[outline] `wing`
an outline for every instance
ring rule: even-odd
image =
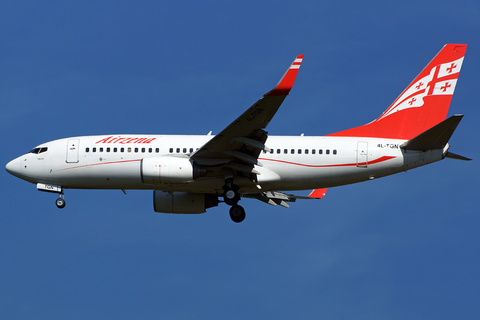
[[[270,191],[252,194],[242,194],[242,197],[253,198],[269,204],[275,206],[279,205],[284,207],[289,208],[289,205],[285,202],[294,202],[298,199],[320,199],[324,197],[328,188],[324,188],[322,189],[316,189],[311,192],[308,196],[302,196],[290,194],[285,193],[276,191]]]
[[[259,100],[228,126],[199,149],[191,155],[191,159],[199,164],[209,166],[222,166],[228,171],[227,176],[249,176],[256,181],[256,176],[257,172],[253,169],[254,165],[262,166],[258,161],[258,157],[261,151],[267,149],[264,143],[267,139],[267,133],[265,129],[292,88],[299,68],[303,59],[303,55],[299,55],[294,61],[276,86]]]

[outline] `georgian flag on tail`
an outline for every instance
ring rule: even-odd
[[[433,67],[428,75],[416,81],[400,95],[390,108],[386,110],[378,120],[388,116],[396,112],[410,108],[420,107],[424,105],[424,97],[436,95],[453,95],[456,85],[459,73],[460,72],[464,57],[463,57],[454,61],[441,64]]]
[[[379,118],[365,125],[330,134],[330,136],[371,137],[381,138],[402,139],[408,140],[429,129],[446,119],[449,107],[463,62],[467,45],[463,44],[447,44],[442,49],[424,69]]]

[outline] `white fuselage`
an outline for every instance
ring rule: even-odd
[[[143,159],[168,155],[177,159],[188,159],[189,155],[211,139],[211,135],[108,135],[106,136],[85,136],[60,139],[42,144],[36,148],[38,152],[25,154],[10,162],[7,166],[9,172],[29,182],[56,185],[66,188],[87,189],[149,189],[169,191],[180,191],[196,193],[221,193],[226,180],[218,177],[214,178],[204,177],[190,181],[174,183],[170,182],[150,184],[145,182],[142,176],[141,164]],[[325,188],[359,182],[397,173],[440,160],[444,157],[448,148],[423,152],[405,151],[399,147],[406,140],[374,138],[315,136],[269,136],[265,144],[270,150],[261,152],[258,160],[262,166],[255,166],[255,170],[259,172],[257,184],[246,178],[234,178],[234,183],[239,186],[241,193],[255,193],[272,190],[301,190]]]

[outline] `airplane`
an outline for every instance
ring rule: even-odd
[[[450,152],[448,141],[464,115],[453,115],[447,119],[447,114],[462,65],[467,44],[447,44],[380,117],[367,124],[324,136],[269,136],[266,128],[292,88],[304,56],[297,56],[277,85],[217,135],[151,135],[121,134],[71,137],[43,143],[7,164],[6,169],[10,174],[37,185],[37,190],[58,193],[57,208],[65,208],[64,189],[115,189],[119,190],[144,189],[153,190],[154,211],[164,213],[203,213],[222,202],[230,206],[229,215],[234,222],[242,222],[246,216],[244,208],[237,203],[243,198],[253,198],[274,206],[290,207],[287,203],[302,199],[321,199],[328,188],[370,180],[402,172],[447,158],[471,160]],[[283,190],[313,190],[307,197],[288,193]]]

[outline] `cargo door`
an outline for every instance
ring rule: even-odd
[[[72,140],[68,140],[67,146],[66,161],[68,163],[78,163],[79,161],[79,139],[70,139]]]

